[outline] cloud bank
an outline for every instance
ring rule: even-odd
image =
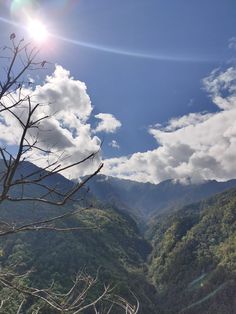
[[[164,127],[158,124],[154,127],[150,127],[149,132],[157,141],[157,148],[146,152],[139,152],[127,157],[113,158],[105,160],[105,166],[104,173],[108,175],[117,176],[121,178],[136,180],[136,181],[157,183],[167,179],[176,179],[184,181],[188,178],[192,182],[197,183],[206,180],[215,179],[221,181],[236,178],[235,155],[236,157],[236,68],[231,67],[224,71],[214,70],[208,77],[203,80],[203,84],[212,101],[217,107],[217,111],[213,113],[199,112],[201,113],[193,113],[177,118],[173,118]]]
[[[58,157],[61,163],[65,166],[83,159],[92,153],[100,150],[101,141],[98,136],[94,135],[89,119],[91,117],[93,108],[84,83],[71,77],[69,72],[62,67],[57,65],[53,74],[46,77],[45,81],[42,85],[38,85],[33,89],[24,87],[21,92],[21,95],[31,95],[31,99],[34,104],[40,103],[39,109],[34,113],[34,121],[46,115],[50,117],[41,121],[38,129],[30,129],[27,139],[30,143],[37,137],[37,145],[40,149],[53,151],[49,158],[52,163]],[[0,141],[1,145],[11,145],[15,151],[19,142],[22,129],[17,120],[10,114],[5,112],[0,118]],[[64,173],[67,177],[74,178],[88,174],[96,169],[102,158],[99,152],[94,159],[82,164],[80,168],[76,167]],[[96,116],[103,121],[96,127],[101,131],[115,132],[121,123],[112,115],[103,113]],[[28,152],[25,156],[29,160],[39,166],[46,166],[48,160],[43,152],[38,150]],[[14,108],[14,113],[18,115],[24,121],[26,121],[27,115],[27,103]],[[6,105],[10,105],[13,100],[12,97],[16,99],[20,96],[13,93],[11,98],[5,96],[2,100]]]
[[[167,179],[176,179],[185,182],[186,178],[196,183],[205,180],[215,179],[221,181],[236,178],[235,158],[236,154],[236,67],[231,67],[224,71],[214,70],[203,82],[204,87],[217,110],[213,113],[203,112],[193,113],[172,119],[165,125],[157,124],[149,128],[150,136],[154,137],[157,143],[156,149],[143,152],[137,152],[130,156],[106,159],[103,174],[144,182],[158,183]],[[121,126],[121,122],[110,113],[99,113],[94,117],[100,120],[94,129],[90,122],[93,108],[85,84],[71,77],[69,72],[60,66],[56,66],[54,73],[46,78],[45,82],[41,85],[37,85],[34,89],[24,87],[21,92],[25,95],[31,94],[32,102],[41,104],[33,119],[38,119],[47,114],[51,118],[41,121],[39,129],[32,129],[27,139],[31,141],[37,137],[39,147],[45,150],[50,150],[54,152],[50,158],[50,162],[59,157],[64,166],[82,159],[92,153],[100,150],[101,139],[96,134],[102,132],[115,133]],[[11,114],[5,114],[0,117],[0,144],[15,147],[19,141],[22,130],[20,125]],[[94,171],[102,160],[102,156],[99,152],[94,159],[87,162],[79,168],[73,169],[63,174],[70,178],[77,178]],[[43,152],[35,151],[34,153],[28,152],[26,156],[29,160],[40,166],[44,166],[47,161]],[[26,105],[14,108],[16,114],[24,121],[26,120]],[[118,143],[114,140],[107,144],[114,148],[119,148]],[[6,97],[1,100],[7,105],[11,104],[12,99]]]

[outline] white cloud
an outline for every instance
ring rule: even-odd
[[[219,110],[214,113],[193,113],[172,119],[164,126],[157,124],[149,129],[149,133],[157,140],[157,148],[146,152],[138,152],[130,156],[109,159],[105,160],[104,174],[145,182],[148,181],[156,183],[169,178],[183,180],[190,177],[192,182],[197,182],[208,179],[226,180],[236,177],[235,157],[236,153],[236,68],[231,67],[225,71],[214,70],[203,82],[205,89]],[[38,137],[38,145],[44,149],[51,149],[56,154],[51,157],[52,159],[62,154],[62,161],[64,165],[77,161],[91,153],[99,150],[101,141],[94,133],[88,119],[92,116],[92,107],[90,99],[87,93],[85,84],[71,77],[68,71],[57,65],[55,72],[47,78],[44,84],[36,86],[35,90],[24,88],[22,94],[32,94],[32,102],[43,104],[35,115],[35,120],[46,114],[52,117],[41,122],[39,130],[32,130],[30,134],[32,138]],[[0,118],[0,142],[15,146],[19,141],[22,130],[12,115],[6,114]],[[100,113],[95,117],[101,120],[94,131],[115,132],[122,124],[111,114]],[[88,162],[79,169],[69,171],[64,175],[75,178],[93,171],[101,161],[101,157],[99,153],[94,160]],[[28,155],[28,159],[42,167],[46,161],[39,151]],[[14,110],[22,119],[26,120],[26,109],[21,106]],[[119,144],[113,140],[109,145],[115,148]],[[8,98],[3,98],[4,103],[12,101]]]
[[[236,157],[236,68],[232,67],[223,72],[216,70],[211,73],[210,76],[203,80],[204,85],[212,100],[218,108],[218,111],[214,113],[193,113],[177,118],[171,119],[165,127],[158,125],[149,129],[150,134],[154,136],[158,144],[156,149],[144,152],[138,152],[128,157],[114,158],[106,160],[104,174],[140,181],[157,183],[166,179],[175,179],[184,180],[189,177],[193,183],[211,179],[224,180],[236,178],[235,155]]]
[[[61,66],[57,65],[54,72],[51,76],[47,76],[45,84],[41,86],[40,85],[36,87],[36,98],[43,103],[51,103],[48,107],[50,114],[60,114],[67,121],[68,117],[70,124],[73,121],[81,121],[86,122],[90,115],[92,111],[92,107],[90,99],[87,93],[87,89],[85,83],[70,77],[70,72],[66,70]],[[71,120],[72,117],[77,119],[73,119]]]
[[[34,115],[34,121],[45,115],[51,116],[48,119],[42,120],[38,129],[31,129],[27,138],[30,142],[37,137],[38,141],[37,146],[43,149],[54,151],[50,158],[51,162],[61,155],[61,161],[64,166],[80,160],[84,158],[93,152],[99,151],[101,142],[99,138],[92,133],[91,126],[88,122],[89,117],[91,116],[92,108],[91,102],[86,90],[86,85],[82,82],[71,77],[69,72],[60,66],[56,66],[54,73],[47,77],[44,84],[36,86],[33,91],[31,87],[22,89],[22,95],[26,95],[30,94],[33,104],[39,103],[40,106]],[[18,145],[22,130],[20,125],[12,115],[5,113],[2,117],[0,125],[0,143],[10,145]],[[98,154],[93,160],[82,164],[81,168],[77,167],[63,174],[73,178],[90,173],[97,167],[101,160],[101,154]],[[40,166],[45,166],[46,161],[43,153],[39,151],[27,153],[28,159]],[[27,103],[15,108],[13,111],[25,121],[27,117]],[[11,101],[7,96],[2,100],[7,104]]]
[[[231,109],[235,107],[236,95],[236,69],[235,67],[231,67],[229,68],[223,72],[219,72],[219,70],[216,70],[211,73],[209,77],[205,78],[203,81],[206,90],[211,96],[212,100],[219,108],[224,110]]]
[[[170,120],[169,120],[167,125],[163,127],[163,126],[157,124],[156,127],[161,129],[165,131],[174,131],[181,128],[186,127],[190,125],[196,125],[204,121],[209,119],[210,115],[211,116],[213,115],[209,113],[190,113],[190,114],[182,116],[182,117],[173,118]],[[152,135],[153,128],[150,128],[149,130]]]
[[[114,148],[119,149],[120,147],[120,146],[117,142],[116,140],[112,140],[109,144],[109,146],[113,147]]]
[[[121,127],[122,123],[111,114],[107,113],[100,113],[96,115],[95,114],[95,118],[101,120],[94,131],[94,133],[103,132],[101,131],[108,133],[113,133],[117,131],[117,129]]]

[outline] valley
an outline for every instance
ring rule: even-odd
[[[81,210],[75,215],[57,222],[55,226],[62,229],[77,228],[77,230],[65,232],[45,231],[27,232],[1,237],[0,246],[0,263],[3,270],[11,269],[12,265],[17,273],[23,273],[30,269],[35,269],[25,280],[33,286],[41,290],[55,281],[58,292],[70,287],[73,275],[81,269],[94,276],[99,268],[99,282],[115,284],[116,292],[131,301],[133,292],[140,302],[140,313],[148,314],[187,313],[234,313],[235,303],[236,273],[236,215],[235,211],[236,203],[236,181],[222,182],[211,181],[196,185],[183,185],[177,182],[167,181],[158,185],[146,184],[106,177],[98,175],[88,185],[77,197],[83,196],[83,201],[78,205],[75,201],[61,207],[44,204],[36,207],[33,203],[25,203],[15,206],[6,201],[1,207],[1,220],[33,221],[45,216],[51,216],[81,206]],[[11,295],[3,313],[15,313],[22,296],[6,287],[1,290],[1,296]],[[50,310],[39,301],[28,298],[24,305],[25,313],[31,313],[39,305],[46,314]],[[60,186],[64,189],[71,185],[70,181],[59,175],[47,184]],[[36,166],[26,163],[19,171],[25,174]],[[40,193],[40,190],[30,188],[28,193]],[[16,189],[13,193],[19,193]]]

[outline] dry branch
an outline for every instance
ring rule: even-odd
[[[3,167],[0,171],[0,205],[6,201],[10,204],[24,201],[27,207],[30,201],[52,205],[63,206],[69,201],[77,200],[78,193],[86,184],[90,180],[101,171],[103,164],[99,165],[95,171],[80,182],[73,184],[64,192],[58,185],[50,185],[47,180],[68,170],[82,165],[97,156],[98,152],[92,152],[80,160],[64,165],[61,156],[54,156],[53,161],[49,161],[49,156],[53,156],[53,151],[40,146],[38,135],[43,121],[51,118],[46,114],[42,116],[36,114],[42,105],[34,102],[33,93],[24,94],[24,86],[32,84],[24,80],[25,75],[30,71],[41,69],[46,65],[47,61],[36,61],[40,51],[29,43],[24,43],[23,39],[17,42],[15,33],[10,35],[11,45],[2,49],[9,55],[0,57],[9,64],[5,68],[5,78],[0,83],[0,123],[4,123],[4,115],[10,116],[20,128],[21,132],[16,147],[16,152],[12,153],[6,145],[0,146],[0,155]],[[20,279],[28,276],[29,272],[22,275],[7,271],[0,271],[0,284],[25,296],[18,307],[17,314],[21,313],[28,298],[34,298],[42,301],[48,306],[61,313],[77,314],[89,309],[93,309],[95,314],[109,314],[116,305],[127,314],[137,314],[140,304],[135,296],[136,305],[132,305],[123,298],[114,294],[111,285],[104,285],[103,289],[98,296],[91,299],[90,291],[96,287],[98,282],[98,275],[94,278],[82,272],[78,273],[71,288],[65,294],[55,293],[53,283],[49,288],[41,289],[24,285]],[[21,224],[4,220],[0,220],[0,237],[23,232],[44,230],[57,231],[73,231],[89,228],[77,227],[59,227],[54,223],[77,214],[82,209],[77,209],[49,218]],[[21,165],[25,162],[29,153],[41,152],[48,161],[45,167],[26,173],[20,174],[19,170]],[[37,187],[40,191],[39,195],[26,196],[25,187]],[[0,310],[4,307],[6,300],[0,300]],[[34,314],[40,313],[40,307],[34,310]],[[19,186],[20,193],[15,192]]]

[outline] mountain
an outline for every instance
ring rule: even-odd
[[[153,248],[149,263],[149,276],[156,287],[159,295],[158,299],[158,303],[161,308],[160,313],[165,314],[175,314],[179,313],[192,314],[231,314],[236,313],[236,190],[233,189],[202,202],[187,206],[173,213],[160,215],[153,224],[153,229],[149,235]]]
[[[15,222],[19,224],[57,215],[68,210],[82,209],[77,215],[57,222],[56,226],[64,229],[79,227],[76,231],[65,232],[41,231],[22,233],[0,238],[0,269],[9,272],[13,264],[20,273],[34,269],[27,279],[27,283],[40,289],[48,286],[54,280],[59,293],[70,287],[72,276],[82,268],[93,275],[100,269],[99,282],[109,282],[115,285],[118,293],[132,302],[132,296],[129,290],[133,291],[140,301],[142,314],[225,314],[234,314],[236,307],[236,191],[236,180],[225,182],[210,181],[199,184],[183,184],[169,180],[156,185],[148,183],[141,183],[99,175],[88,182],[89,192],[85,188],[78,196],[87,198],[81,204],[71,201],[63,206],[53,206],[49,204],[38,204],[34,202],[23,202],[15,203],[4,201],[0,208],[0,220]],[[0,286],[0,296],[7,301],[2,313],[15,314],[20,295]],[[74,183],[59,175],[48,178],[46,185],[59,187],[63,191],[70,188]],[[23,163],[16,176],[20,176],[41,169],[29,163]],[[31,313],[38,305],[30,297],[24,305],[24,313]],[[36,196],[41,193],[40,187],[30,186],[24,192]],[[82,210],[84,204],[93,204],[90,209]],[[55,313],[43,307],[42,313]],[[19,194],[21,189],[15,189],[13,193]]]
[[[36,201],[12,201],[4,200],[4,202],[0,203],[0,218],[22,223],[49,218],[54,216],[79,207],[95,206],[97,202],[92,195],[88,196],[87,187],[82,187],[73,197],[74,201],[68,200],[64,206],[58,206]],[[27,184],[13,186],[9,191],[9,195],[13,198],[17,197],[21,199],[23,191],[23,197],[28,197],[33,199],[38,198],[44,198],[54,202],[61,201],[62,197],[56,193],[54,193],[54,190],[65,194],[74,187],[75,183],[65,177],[59,173],[55,173],[34,184],[31,183]],[[29,176],[28,180],[33,180],[45,176],[48,172],[29,162],[25,161],[19,164],[14,178],[15,180]],[[5,166],[3,160],[0,159],[0,173],[5,172]],[[2,182],[0,182],[0,193],[1,195]],[[48,193],[49,190],[42,186],[48,187],[52,192]]]
[[[145,264],[147,256],[150,252],[151,248],[147,241],[142,238],[133,220],[129,217],[112,209],[101,209],[95,208],[84,211],[72,218],[58,222],[58,226],[65,228],[72,227],[80,228],[76,231],[70,232],[48,232],[42,231],[18,234],[14,236],[5,237],[0,239],[0,261],[1,271],[9,271],[10,265],[16,265],[15,268],[18,273],[24,273],[29,270],[35,270],[28,276],[27,280],[30,285],[39,289],[49,287],[54,279],[58,292],[64,291],[72,286],[72,280],[76,273],[84,268],[88,274],[95,276],[99,268],[99,284],[101,288],[103,283],[109,283],[116,288],[116,293],[121,295],[127,299],[134,302],[132,295],[129,290],[133,291],[139,300],[141,305],[141,313],[155,313],[155,288],[147,281],[144,270],[148,268]],[[4,307],[4,313],[15,314],[16,310],[17,301],[21,295],[16,294],[7,307]],[[24,313],[32,313],[32,300],[30,297],[25,304]],[[0,289],[0,294],[2,298],[10,294],[10,290]],[[41,313],[54,313],[43,306]],[[118,314],[123,312],[113,312]]]
[[[102,202],[110,204],[126,211],[133,217],[137,219],[146,222],[154,215],[167,211],[180,208],[188,204],[194,203],[207,198],[216,194],[227,190],[236,186],[236,180],[232,180],[225,182],[209,181],[198,184],[184,184],[171,180],[164,181],[158,184],[142,183],[99,175],[89,181],[88,185],[96,198]]]
[[[12,272],[11,268],[21,274],[33,269],[26,280],[28,285],[41,289],[50,286],[53,280],[58,292],[63,292],[71,287],[73,276],[82,269],[86,269],[87,273],[95,276],[99,268],[99,281],[100,289],[103,283],[109,283],[115,286],[115,292],[132,302],[134,301],[131,291],[137,296],[141,305],[141,312],[146,314],[155,312],[155,288],[148,281],[146,277],[147,269],[146,263],[147,257],[151,250],[150,244],[144,239],[135,222],[128,214],[104,205],[99,207],[84,190],[88,202],[94,206],[82,210],[84,202],[79,203],[71,201],[63,206],[53,206],[49,204],[33,202],[16,202],[4,201],[0,207],[0,227],[5,228],[1,221],[10,222],[18,225],[48,217],[52,217],[65,212],[81,208],[80,212],[76,215],[56,222],[55,226],[66,230],[70,228],[78,228],[78,230],[61,232],[51,231],[35,231],[0,237],[0,266],[1,272]],[[21,298],[21,294],[15,293],[0,285],[0,298],[8,301],[4,303],[4,307],[0,309],[0,313],[16,314]],[[59,174],[47,180],[46,184],[52,187],[56,185],[63,190],[70,188],[73,183]],[[40,170],[41,169],[29,163],[23,163],[17,172],[16,177]],[[24,305],[23,313],[32,313],[40,303],[29,297]],[[24,191],[28,195],[38,196],[41,192],[41,187],[29,185]],[[40,304],[42,313],[54,313]],[[16,188],[12,194],[19,194],[22,189]]]
[[[196,184],[183,184],[179,181],[169,180],[164,181],[158,184],[143,183],[101,175],[97,175],[87,183],[87,188],[83,188],[75,197],[83,199],[83,204],[100,201],[101,204],[107,204],[122,210],[128,213],[139,222],[146,223],[154,216],[170,210],[175,210],[189,204],[197,202],[229,189],[236,187],[236,180],[232,180],[225,182],[218,182],[214,180]],[[68,190],[73,186],[73,182],[58,174],[56,174],[45,179],[43,183],[52,188],[56,187],[64,192]],[[34,172],[39,172],[40,168],[29,162],[23,162],[18,169],[15,178]],[[30,185],[24,188],[25,195],[38,195],[43,192],[39,186]],[[16,194],[22,191],[21,186],[11,190]],[[0,160],[0,172],[4,165],[2,160]],[[46,172],[44,170],[41,175]],[[89,187],[89,192],[86,191]]]
[[[48,173],[48,172],[33,164],[27,161],[23,161],[25,162],[21,162],[17,168],[16,173],[14,177],[15,180],[24,177],[29,176],[28,180],[38,179]],[[39,182],[45,185],[52,188],[57,188],[57,190],[66,191],[72,188],[74,183],[70,180],[66,178],[62,175],[58,173],[54,173],[56,174],[47,177]],[[26,184],[24,186],[24,195],[28,196],[29,195],[38,196],[42,192],[46,192],[40,185]],[[17,195],[22,193],[22,187],[23,186],[19,185],[11,189],[11,193]],[[2,159],[0,159],[0,174],[7,170],[6,169],[5,165]],[[1,188],[1,182],[0,184],[0,190]]]

